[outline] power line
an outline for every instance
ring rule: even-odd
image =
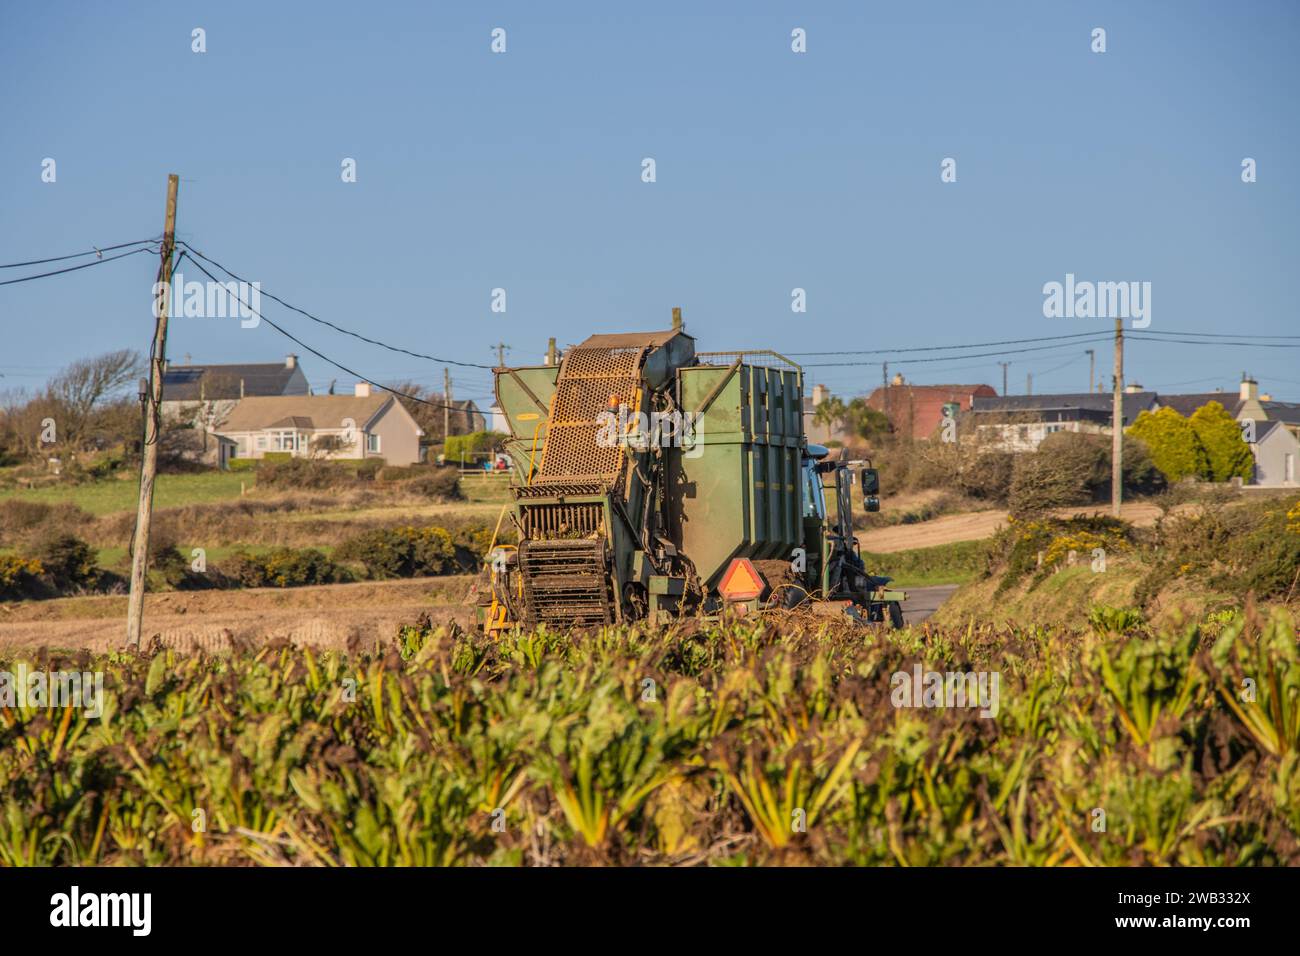
[[[148,247],[141,247],[125,253],[100,259],[96,259],[90,262],[45,273],[26,276],[0,282],[0,286],[19,283],[28,281],[67,273],[90,267],[104,264],[139,253],[157,251]]]
[[[910,364],[959,360],[1043,351],[1060,348],[1059,344],[1026,348],[965,355],[891,360],[890,364]],[[809,368],[843,367],[850,366],[873,366],[881,364],[874,362],[842,362],[838,363],[823,363],[809,364],[802,367]],[[1110,341],[1110,335],[1090,333],[1099,337],[1074,343],[1080,345]]]
[[[1086,353],[1082,353],[1049,370],[1032,373],[1037,377],[1041,378],[1070,366],[1076,363],[1085,357]]]
[[[289,332],[248,304],[238,295],[234,295],[236,299],[254,315],[281,334],[320,359],[361,381],[399,397],[436,408],[457,411],[464,410],[454,405],[430,401],[417,396],[402,392],[374,381],[368,377],[328,357]],[[202,264],[191,258],[195,266],[213,282],[220,282]]]
[[[435,362],[440,364],[491,370],[494,366],[477,363],[463,362],[415,352],[401,347],[393,346],[378,340],[370,338],[326,320],[320,318],[261,289],[259,284],[259,293],[269,298],[285,307],[321,324],[370,344],[398,353]],[[214,260],[195,249],[188,243],[183,240],[177,240],[196,256],[213,265],[237,281],[246,283],[250,282]],[[214,281],[221,281],[202,270]]]
[[[1205,341],[1190,339],[1158,338],[1151,338],[1135,334],[1126,334],[1126,340],[1156,342],[1168,344],[1182,344],[1218,347],[1227,346],[1236,346],[1256,348],[1269,348],[1292,349],[1300,348],[1300,344],[1292,344],[1277,342],[1239,341]]]
[[[792,357],[807,356],[889,354],[982,348],[1002,345],[1070,339],[1097,335],[1099,331],[1093,331],[1055,336],[1051,336],[958,345],[866,350],[844,350],[813,352],[787,352],[782,354]]]
[[[1276,335],[1243,335],[1235,333],[1206,333],[1169,330],[1142,329],[1137,331],[1145,335],[1152,335],[1171,336],[1176,335],[1215,338],[1267,339],[1287,339],[1291,340],[1300,339],[1300,336]]]
[[[101,247],[95,247],[85,252],[23,262],[0,264],[0,269],[21,267],[37,265],[83,257],[89,255],[95,255],[101,258],[103,253],[138,245],[154,243],[158,240],[155,238]]]

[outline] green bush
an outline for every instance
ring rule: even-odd
[[[8,498],[0,502],[0,546],[15,547],[19,550],[30,550],[26,545],[35,537],[47,537],[56,532],[71,534],[85,527],[94,518],[80,508],[69,502],[50,503],[16,498]]]
[[[1026,520],[1011,517],[1007,525],[993,539],[988,551],[990,573],[1000,568],[1003,572],[998,588],[999,592],[1009,589],[1026,577],[1031,577],[1031,588],[1040,583],[1049,575],[1069,564],[1073,553],[1075,561],[1090,563],[1094,550],[1099,548],[1111,555],[1132,550],[1134,534],[1132,526],[1122,520],[1100,515],[1077,515],[1067,519],[1048,517]]]
[[[456,550],[451,533],[440,527],[407,527],[372,530],[344,543],[336,552],[338,559],[358,562],[365,566],[369,578],[378,579],[413,577],[444,574],[456,569]]]
[[[99,571],[96,562],[96,553],[86,542],[72,535],[55,533],[38,540],[33,555],[41,564],[55,587],[61,590],[94,586],[98,579]]]
[[[40,577],[44,572],[44,568],[39,560],[22,558],[14,555],[0,555],[0,599],[12,600],[33,596],[40,588]]]
[[[351,575],[319,550],[277,547],[263,553],[253,554],[243,551],[236,552],[222,568],[223,574],[245,587],[292,587],[346,582],[351,579]]]
[[[1214,482],[1226,482],[1237,476],[1247,481],[1254,475],[1254,459],[1249,447],[1244,440],[1239,424],[1218,401],[1212,401],[1194,411],[1189,422],[1205,452],[1208,468],[1205,477]]]
[[[423,473],[405,483],[404,487],[413,493],[433,498],[448,500],[460,500],[463,496],[460,490],[458,469],[451,467],[426,469]]]
[[[228,470],[234,472],[251,472],[255,470],[258,463],[258,459],[248,458],[235,458],[228,461]]]
[[[499,433],[488,431],[482,431],[463,435],[454,435],[447,438],[444,447],[445,460],[449,463],[459,463],[462,459],[467,463],[474,461],[476,454],[487,453],[498,447],[505,436]]]
[[[258,488],[293,490],[312,490],[333,489],[354,485],[358,477],[355,472],[339,463],[301,458],[291,458],[281,461],[266,461],[256,470]]]
[[[1014,465],[1008,500],[1009,510],[1015,517],[1028,517],[1056,508],[1085,504],[1092,500],[1091,482],[1095,474],[1096,462],[1091,456],[1079,455],[1057,457],[1049,450],[1042,449],[1020,455]]]
[[[1163,407],[1154,412],[1142,411],[1126,433],[1142,440],[1147,447],[1152,461],[1170,483],[1189,477],[1209,477],[1209,462],[1206,452],[1190,422],[1171,407]]]
[[[1001,504],[1006,502],[1010,491],[1015,459],[1015,455],[1010,452],[989,450],[981,452],[961,475],[960,488],[967,495],[982,500]]]
[[[174,589],[183,589],[191,587],[195,584],[195,576],[190,569],[190,561],[175,543],[166,537],[160,535],[151,545],[149,559],[149,568],[158,575],[167,586]]]

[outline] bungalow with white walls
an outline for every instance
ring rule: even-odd
[[[311,395],[247,397],[239,401],[214,433],[234,443],[234,457],[261,459],[269,452],[288,453],[294,457],[329,459],[381,458],[391,465],[406,465],[420,462],[422,430],[404,406],[390,393],[375,390],[367,383],[358,383],[353,395]]]
[[[1249,445],[1256,462],[1251,484],[1262,487],[1296,487],[1300,481],[1300,444],[1293,433],[1281,421],[1267,421],[1256,426],[1254,441]]]

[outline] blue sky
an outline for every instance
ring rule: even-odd
[[[497,340],[519,365],[539,360],[550,334],[569,344],[593,332],[663,328],[678,304],[701,349],[854,350],[984,342],[1107,329],[1107,321],[1044,318],[1042,285],[1073,273],[1081,279],[1152,282],[1152,329],[1297,336],[1299,5],[1288,2],[964,3],[749,3],[52,3],[0,5],[0,263],[151,236],[161,230],[166,173],[181,174],[178,235],[267,290],[335,322],[416,351],[490,365]],[[149,343],[152,263],[143,255],[61,277],[0,288],[0,387],[32,387],[75,357]],[[1300,351],[1132,342],[1127,378],[1170,392],[1232,388],[1247,369],[1277,398],[1300,400]],[[175,318],[168,348],[173,362],[274,361],[297,349],[267,326],[243,330],[235,320]],[[405,377],[440,384],[443,366],[374,349],[267,304],[265,312],[321,351],[381,382]],[[1011,391],[1079,390],[1088,384],[1082,345],[1009,357]],[[996,357],[890,367],[918,382],[1002,382]],[[878,365],[808,369],[808,377],[851,395],[880,382]],[[458,397],[490,395],[489,371],[453,369]],[[301,361],[315,386],[349,378],[306,354]],[[1258,182],[1241,183],[1242,157],[1258,161]],[[507,53],[490,52],[492,28],[507,30]],[[957,159],[957,183],[939,181],[944,157]],[[1107,30],[1107,53],[1090,51],[1092,28]],[[807,30],[807,54],[790,51],[793,28]],[[806,289],[808,312],[790,312],[794,287]],[[506,289],[507,312],[491,312],[491,289]],[[357,160],[357,183],[341,182],[343,158]],[[655,158],[657,182],[641,182],[642,158]],[[57,160],[57,182],[41,182],[43,158]],[[207,53],[191,52],[193,28],[206,30]]]

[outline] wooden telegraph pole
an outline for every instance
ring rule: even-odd
[[[1085,350],[1090,360],[1089,386],[1088,390],[1090,394],[1094,391],[1095,369],[1095,350],[1091,349]]]
[[[1122,494],[1122,453],[1123,419],[1123,336],[1122,319],[1116,318],[1115,325],[1113,387],[1112,454],[1112,512],[1114,517],[1119,518],[1121,514]]]
[[[450,413],[452,402],[451,382],[448,368],[444,367],[444,453],[446,448],[446,442],[450,435]]]
[[[127,646],[140,647],[153,496],[161,428],[160,407],[162,396],[168,314],[171,295],[172,261],[177,207],[178,175],[170,174],[168,180],[164,232],[161,246],[158,281],[165,284],[163,294],[155,299],[157,315],[149,368],[149,380],[144,402],[144,435],[137,516],[133,538],[132,563],[127,622]]]

